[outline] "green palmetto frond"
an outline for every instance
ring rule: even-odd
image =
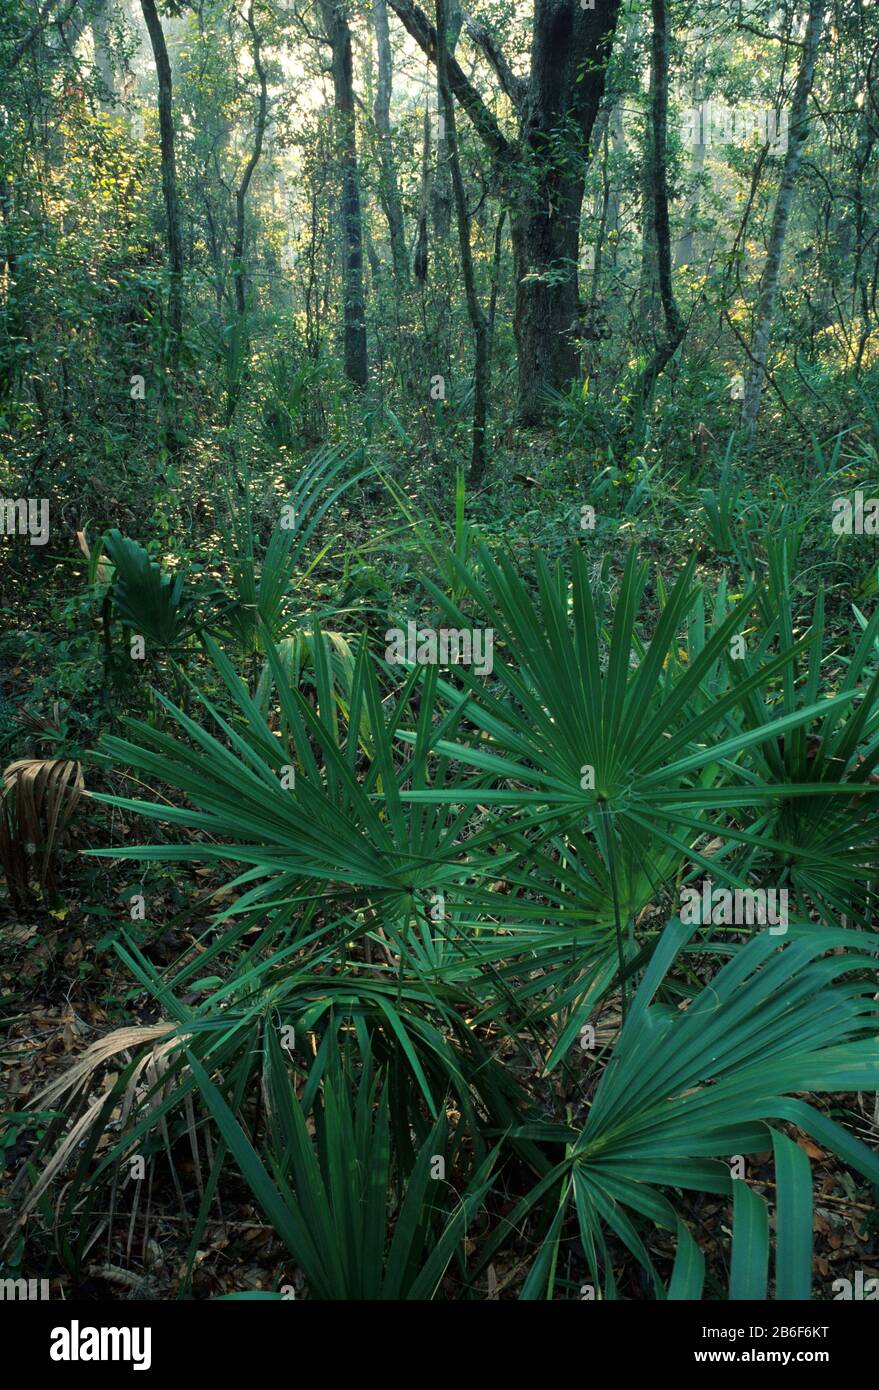
[[[636,822],[655,807],[716,806],[751,805],[754,787],[722,784],[720,770],[752,747],[779,737],[858,698],[853,688],[730,737],[717,739],[727,712],[769,685],[808,643],[804,641],[772,658],[713,701],[694,710],[701,684],[750,610],[754,595],[746,595],[725,617],[690,665],[676,680],[666,680],[664,671],[679,630],[696,596],[691,584],[696,558],[683,569],[640,661],[634,625],[648,576],[631,551],[607,640],[580,549],[574,551],[572,591],[538,559],[538,597],[534,599],[507,561],[496,562],[482,549],[483,585],[467,572],[469,590],[482,621],[493,629],[495,646],[504,654],[493,670],[504,691],[496,696],[479,678],[462,668],[460,677],[470,696],[466,717],[486,736],[473,748],[455,747],[454,753],[474,767],[525,787],[469,794],[511,806],[542,803],[560,816],[585,817],[604,806],[616,816],[630,816]],[[437,602],[459,627],[468,625],[464,613],[432,587]],[[714,787],[693,787],[694,773],[717,769]],[[593,770],[595,787],[583,786],[583,767]],[[765,801],[779,795],[771,786],[763,789]]]
[[[110,529],[104,538],[104,551],[114,566],[110,591],[116,611],[121,620],[146,639],[152,645],[165,650],[179,641],[185,629],[192,598],[186,591],[185,573],[166,574],[138,542],[121,534],[117,529]]]
[[[451,1164],[445,1115],[441,1113],[419,1147],[409,1173],[394,1175],[395,1152],[390,1132],[387,1083],[380,1087],[369,1066],[365,1066],[352,1093],[352,1080],[335,1061],[322,1075],[321,1095],[314,1107],[315,1138],[308,1131],[304,1107],[296,1098],[279,1054],[271,1070],[268,1092],[274,1178],[270,1177],[236,1117],[194,1057],[189,1062],[215,1121],[261,1207],[305,1273],[312,1298],[337,1300],[423,1300],[435,1297],[446,1269],[459,1251],[469,1224],[479,1211],[490,1188],[494,1155],[489,1155],[470,1176],[460,1197],[445,1179],[445,1163]],[[400,1197],[393,1222],[388,1205],[388,1193],[397,1183]]]
[[[812,1175],[804,1152],[776,1127],[780,1122],[797,1126],[874,1183],[879,1181],[879,1156],[797,1094],[870,1090],[879,1086],[879,1046],[875,1025],[876,938],[848,931],[799,927],[782,945],[764,933],[742,946],[682,1012],[656,1003],[656,994],[693,929],[673,919],[654,951],[580,1133],[567,1133],[568,1156],[523,1202],[510,1219],[516,1222],[533,1204],[537,1193],[561,1187],[562,1205],[525,1286],[524,1298],[543,1295],[567,1205],[574,1211],[591,1277],[604,1283],[606,1297],[615,1293],[608,1251],[608,1233],[629,1250],[650,1276],[657,1296],[699,1298],[702,1291],[702,1258],[666,1190],[679,1189],[736,1195],[731,1296],[765,1298],[768,1229],[761,1197],[731,1177],[725,1158],[775,1149],[777,1190],[776,1297],[808,1298],[811,1282]],[[678,1255],[669,1290],[665,1290],[643,1238],[643,1220],[678,1233]],[[530,1126],[524,1131],[532,1139],[551,1137],[548,1127]]]
[[[318,527],[338,499],[372,471],[368,465],[353,473],[350,468],[353,456],[340,448],[326,448],[318,451],[301,473],[281,507],[263,556],[258,555],[249,480],[226,488],[226,517],[220,524],[226,545],[232,590],[221,610],[221,622],[236,638],[246,653],[257,651],[264,639],[278,642],[297,615],[291,611],[292,593],[322,556],[322,550],[306,565],[305,552]]]

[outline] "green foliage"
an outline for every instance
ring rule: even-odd
[[[769,1231],[765,1202],[719,1160],[774,1148],[776,1175],[775,1297],[809,1298],[812,1284],[812,1179],[806,1154],[769,1121],[793,1123],[838,1154],[875,1184],[879,1179],[879,1161],[873,1151],[794,1094],[874,1087],[879,1076],[879,1049],[872,1022],[872,985],[865,979],[838,979],[862,969],[875,973],[876,937],[799,927],[781,950],[766,933],[741,946],[682,1013],[654,1000],[666,974],[693,931],[672,920],[656,946],[579,1135],[566,1132],[567,1157],[520,1206],[511,1219],[520,1220],[543,1189],[560,1180],[562,1191],[557,1215],[526,1282],[523,1298],[543,1296],[567,1204],[574,1210],[591,1277],[608,1298],[616,1295],[606,1236],[610,1230],[647,1271],[656,1297],[699,1298],[703,1287],[705,1261],[679,1213],[661,1189],[735,1195],[730,1297],[766,1299]],[[677,1233],[677,1254],[669,1285],[665,1289],[632,1215]],[[532,1125],[522,1131],[532,1138],[547,1137],[546,1126]],[[832,944],[841,947],[841,955],[826,955]]]
[[[232,593],[220,607],[221,624],[233,633],[246,656],[257,651],[265,640],[276,644],[300,615],[290,612],[295,577],[300,584],[323,557],[326,546],[304,567],[304,551],[325,515],[339,498],[368,474],[368,466],[353,474],[348,471],[353,455],[341,449],[319,450],[302,471],[292,492],[281,506],[263,557],[258,560],[249,478],[241,486],[234,482],[226,488],[226,519],[220,523],[231,575]]]
[[[104,550],[115,568],[111,581],[112,600],[119,620],[162,650],[172,648],[179,640],[185,628],[192,601],[191,596],[186,593],[186,573],[166,574],[138,542],[113,529],[104,536]]]
[[[157,114],[155,57],[128,7],[0,2],[0,494],[49,502],[49,544],[0,535],[0,743],[13,926],[0,937],[15,1084],[3,1153],[13,1170],[11,1269],[54,1261],[74,1280],[95,1278],[96,1262],[148,1266],[157,1211],[178,1293],[202,1295],[232,1201],[254,1202],[311,1299],[568,1298],[587,1279],[606,1300],[825,1298],[813,1250],[813,1186],[860,1211],[879,1180],[875,1155],[854,1133],[879,1082],[876,1036],[879,723],[879,560],[875,536],[832,532],[833,497],[879,487],[879,211],[875,79],[879,6],[838,5],[819,53],[803,162],[794,188],[781,151],[747,133],[700,142],[683,135],[682,93],[741,112],[786,106],[804,51],[793,6],[747,24],[702,0],[674,16],[667,141],[671,288],[686,335],[645,399],[640,382],[667,334],[670,283],[660,284],[647,31],[639,5],[620,6],[606,67],[546,47],[548,90],[523,75],[535,19],[521,7],[487,6],[458,35],[459,59],[477,95],[458,121],[464,240],[412,75],[408,6],[390,18],[388,51],[377,54],[381,16],[268,6],[159,6],[170,55],[174,161]],[[770,884],[790,896],[790,921],[778,936],[749,921],[680,922],[682,893],[702,881],[736,892]],[[491,667],[391,664],[387,627],[408,622],[492,634]],[[465,481],[475,394],[473,322],[459,267],[464,245],[486,322],[490,461],[478,488]],[[742,433],[742,393],[767,302],[773,304],[758,429]],[[492,91],[487,43],[519,74]],[[367,381],[349,359],[363,301]],[[148,661],[117,660],[123,632],[144,639]],[[257,133],[259,52],[268,78],[265,140]],[[150,1199],[126,1178],[134,1154],[150,1165]],[[50,903],[26,893],[42,849]],[[352,63],[349,100],[326,77],[333,36],[337,80]],[[50,1018],[73,1055],[57,1067]],[[589,16],[564,43],[596,31]]]
[[[315,1137],[311,1139],[302,1105],[295,1096],[276,1037],[268,1034],[268,1115],[271,1132],[269,1155],[275,1175],[273,1182],[229,1107],[193,1057],[190,1063],[209,1109],[264,1212],[304,1271],[313,1297],[338,1301],[430,1299],[435,1296],[447,1266],[459,1253],[465,1233],[484,1202],[491,1183],[491,1156],[473,1173],[463,1193],[455,1193],[450,1204],[444,1179],[447,1148],[446,1117],[440,1114],[415,1155],[410,1171],[404,1176],[394,1174],[396,1151],[390,1133],[388,1085],[373,1077],[368,1055],[356,1085],[334,1060],[323,1074],[321,1095],[315,1098]],[[388,1191],[397,1193],[392,1228]],[[439,1159],[443,1180],[433,1169]]]
[[[131,738],[105,737],[103,764],[129,767],[161,800],[100,793],[97,800],[171,828],[175,838],[91,851],[102,859],[237,866],[202,951],[160,972],[128,932],[115,945],[120,958],[168,1018],[164,1065],[155,1082],[135,1097],[136,1059],[110,1085],[103,1109],[125,1102],[128,1121],[100,1159],[93,1129],[58,1221],[66,1233],[78,1208],[161,1123],[181,1133],[193,1108],[220,1134],[192,1239],[193,1254],[226,1160],[232,1158],[317,1298],[434,1298],[447,1279],[457,1298],[471,1296],[510,1228],[491,1221],[492,1191],[513,1182],[512,1226],[532,1217],[541,1233],[520,1297],[553,1297],[562,1243],[575,1231],[587,1276],[606,1298],[618,1298],[620,1252],[645,1272],[653,1298],[768,1297],[770,1267],[776,1298],[810,1296],[812,1179],[807,1158],[778,1124],[795,1125],[871,1182],[879,1181],[874,1154],[804,1097],[879,1087],[875,1026],[875,937],[836,924],[867,920],[876,870],[870,807],[879,675],[862,683],[876,649],[878,614],[868,622],[835,694],[819,688],[825,629],[821,602],[805,636],[793,633],[787,562],[776,575],[780,604],[742,661],[729,650],[733,635],[762,621],[756,592],[709,602],[690,559],[670,589],[660,580],[652,631],[638,623],[649,574],[631,550],[614,601],[574,547],[570,577],[538,560],[534,587],[465,532],[461,494],[456,541],[441,557],[438,531],[418,528],[442,582],[424,585],[448,623],[491,627],[496,655],[490,680],[461,665],[447,675],[414,665],[396,686],[364,634],[354,649],[320,630],[265,644],[266,671],[254,697],[219,644],[205,636],[222,695],[187,680],[205,723],[156,692],[162,723],[127,720]],[[682,925],[673,912],[676,889],[700,872],[737,888],[773,877],[792,885],[794,909],[784,937],[736,925]],[[573,1062],[582,1030],[608,1001],[619,1001],[622,1028],[593,1075],[590,1103],[577,1124],[548,1101],[547,1076],[578,1088]],[[688,1223],[688,1192],[709,1192],[733,1202],[729,1276],[709,1267]],[[730,1175],[729,1162],[773,1149],[776,1177],[774,1241],[764,1198]],[[489,1226],[476,1263],[464,1259],[464,1239],[478,1219]],[[656,1252],[653,1230],[672,1232],[677,1252],[669,1269]],[[266,1097],[266,1123],[258,1135],[247,1113],[257,1087]],[[436,1158],[448,1163],[448,1187],[430,1175]]]

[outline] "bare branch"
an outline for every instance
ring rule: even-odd
[[[15,46],[5,65],[5,69],[8,74],[15,68],[39,36],[44,29],[52,25],[57,27],[61,30],[77,6],[80,0],[70,0],[64,12],[52,19],[51,12],[56,0],[45,0],[39,11],[37,22],[25,37]]]
[[[454,97],[467,113],[474,127],[494,156],[501,158],[508,156],[513,151],[513,145],[503,133],[494,117],[455,59],[450,55],[448,59],[448,82]],[[419,6],[411,0],[389,0],[390,5],[407,30],[431,62],[436,63],[437,45],[435,29]]]
[[[528,83],[526,79],[516,76],[512,70],[497,42],[486,26],[471,19],[468,15],[464,14],[464,26],[468,36],[489,62],[499,81],[502,89],[511,101],[517,113],[521,113],[528,91]]]

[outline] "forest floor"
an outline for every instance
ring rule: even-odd
[[[1,640],[0,732],[4,759],[62,745],[87,757],[101,733],[116,728],[121,715],[148,709],[145,692],[107,690],[101,622],[77,532],[93,540],[106,524],[156,540],[160,552],[207,575],[222,567],[222,545],[203,459],[189,458],[157,485],[98,484],[66,503],[63,533],[41,559],[40,585],[24,564],[3,595],[8,624]],[[125,864],[85,857],[81,850],[136,842],[142,831],[135,816],[96,805],[85,796],[60,858],[57,888],[51,898],[0,902],[0,1003],[6,1036],[0,1056],[0,1097],[14,1118],[3,1139],[2,1166],[9,1180],[30,1152],[33,1133],[14,1123],[43,1089],[95,1043],[117,1028],[155,1024],[160,1011],[132,982],[114,951],[123,901],[141,876],[124,883]],[[686,461],[649,473],[656,458],[643,458],[610,478],[596,528],[584,538],[617,574],[632,541],[655,568],[650,587],[674,575],[695,546],[700,548],[700,575],[712,588],[725,579],[733,592],[742,580],[741,552],[725,553],[712,529],[712,512]],[[98,1224],[78,1285],[66,1295],[98,1299],[177,1297],[191,1256],[192,1193],[201,1189],[205,1176],[185,1138],[175,1143],[172,1161],[123,1222],[113,1210],[91,1212]],[[524,559],[535,553],[561,558],[573,540],[582,540],[581,503],[606,462],[536,434],[493,462],[494,478],[467,507],[487,543]],[[418,578],[419,556],[409,528],[382,486],[374,482],[350,499],[320,535],[328,552],[308,577],[307,602],[318,607],[330,597],[345,611],[347,631],[368,617],[380,626]],[[208,1298],[243,1289],[302,1288],[302,1279],[276,1234],[263,1219],[247,1185],[227,1172],[194,1260],[191,1297]],[[869,1186],[806,1136],[790,1129],[813,1163],[815,1268],[824,1285],[854,1265],[879,1278],[879,1222]],[[223,894],[221,869],[154,865],[149,874],[149,929],[138,936],[143,951],[156,966],[168,965],[201,939]],[[804,465],[787,474],[758,462],[735,494],[732,524],[737,540],[757,537],[777,506],[826,509],[828,490]],[[819,548],[800,565],[800,595],[807,604],[820,583],[826,588],[830,624],[849,622],[848,594],[876,570],[877,548],[864,541],[854,565]],[[687,1198],[687,1213],[708,1265],[722,1284],[726,1253],[722,1202],[706,1194]],[[531,1233],[517,1232],[487,1271],[486,1298],[516,1297],[534,1252]],[[879,1139],[879,1106],[874,1095],[824,1097],[820,1107],[874,1145]],[[451,527],[448,491],[426,463],[395,475],[422,515],[432,503]],[[771,1196],[773,1165],[770,1152],[750,1158],[746,1176],[756,1191]],[[125,791],[122,781],[99,767],[87,769],[87,790]],[[255,510],[256,523],[286,472],[263,473]],[[656,1232],[650,1251],[660,1259],[673,1253],[673,1239]],[[64,1267],[56,1252],[51,1276],[66,1288]],[[645,1289],[629,1284],[625,1297],[647,1296]]]

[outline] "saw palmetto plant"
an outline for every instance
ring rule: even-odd
[[[161,1013],[160,1034],[127,1042],[101,1091],[100,1065],[74,1072],[43,1145],[45,1159],[18,1182],[20,1211],[33,1214],[77,1151],[57,1214],[65,1256],[75,1267],[89,1246],[96,1193],[118,1184],[128,1156],[145,1151],[158,1166],[186,1142],[200,1174],[191,1220],[190,1272],[225,1167],[234,1163],[316,1299],[484,1297],[504,1260],[522,1271],[514,1285],[522,1298],[567,1297],[583,1282],[601,1298],[807,1298],[813,1288],[811,1174],[806,1144],[817,1144],[871,1184],[879,1183],[879,1160],[823,1098],[879,1089],[875,937],[869,929],[875,862],[876,681],[868,671],[879,619],[870,620],[835,682],[827,682],[823,608],[797,630],[784,597],[767,621],[762,594],[706,594],[690,561],[672,583],[652,582],[648,567],[631,551],[615,593],[576,547],[568,566],[538,563],[533,585],[507,559],[471,543],[447,551],[424,590],[442,621],[493,632],[494,669],[389,667],[371,634],[328,641],[315,620],[306,647],[284,648],[282,630],[260,615],[266,674],[253,694],[223,644],[203,635],[213,677],[189,681],[187,711],[156,695],[163,716],[104,739],[100,761],[158,794],[96,798],[155,827],[152,840],[95,851],[104,859],[208,865],[224,900],[196,947],[160,968],[129,934],[116,944],[121,961]],[[771,882],[791,892],[783,931],[679,918],[680,887],[702,877],[738,890]],[[726,1206],[730,1236],[706,1259],[693,1215],[694,1193]],[[769,1152],[775,1172],[768,1189],[748,1180],[748,1163]],[[38,1104],[58,1105],[58,1082]]]
[[[298,478],[290,494],[277,503],[268,543],[262,548],[256,537],[250,477],[229,479],[219,520],[229,574],[228,584],[216,594],[219,626],[233,636],[246,655],[258,651],[265,642],[276,642],[296,631],[303,615],[296,612],[295,591],[321,559],[327,546],[318,549],[306,560],[307,549],[319,525],[339,498],[371,472],[369,466],[352,473],[353,456],[338,447],[319,450]],[[212,614],[212,627],[218,621]]]

